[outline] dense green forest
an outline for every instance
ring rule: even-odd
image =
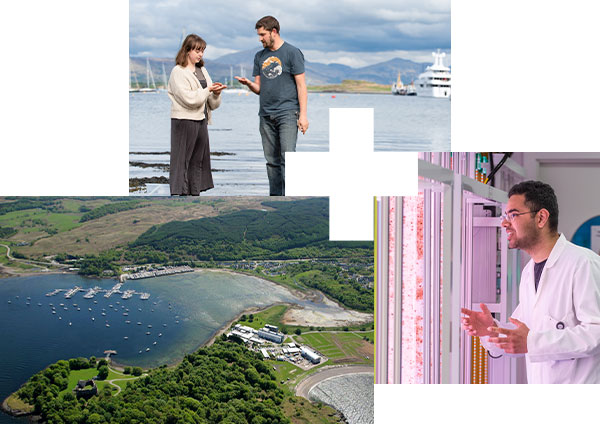
[[[278,387],[275,376],[268,365],[261,360],[259,355],[240,345],[220,339],[212,346],[200,349],[194,353],[186,356],[178,366],[172,369],[162,367],[149,371],[148,375],[131,383],[117,396],[112,396],[109,388],[105,388],[97,395],[88,400],[77,400],[72,393],[60,394],[66,387],[70,370],[84,365],[85,359],[58,362],[33,376],[17,393],[22,400],[35,406],[35,412],[50,424],[59,423],[226,423],[274,424],[291,422],[285,416],[281,405],[287,395]]]
[[[143,257],[153,252],[163,252],[172,260],[176,258],[192,258],[205,261],[213,260],[218,261],[248,259],[285,259],[332,256],[371,256],[374,248],[370,242],[329,242],[329,219],[328,200],[323,197],[287,202],[264,202],[263,205],[275,209],[271,211],[246,210],[220,216],[187,221],[183,222],[175,221],[152,227],[131,244],[128,255],[132,258]]]

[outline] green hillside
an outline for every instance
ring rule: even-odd
[[[313,198],[288,202],[272,202],[268,201],[261,203],[270,210],[246,210],[224,215],[182,222],[174,221],[161,225],[152,227],[130,245],[130,252],[140,254],[150,251],[159,251],[181,259],[190,257],[200,260],[278,259],[321,256],[339,256],[372,255],[372,243],[364,242],[329,242],[329,221],[328,198]]]

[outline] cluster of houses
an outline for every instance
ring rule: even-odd
[[[143,270],[134,272],[130,274],[126,274],[125,278],[132,280],[139,279],[149,278],[180,273],[193,272],[193,270],[190,266],[184,265],[186,266],[162,266],[155,268],[150,268]],[[125,267],[123,270],[125,271]]]
[[[265,275],[274,276],[286,275],[286,269],[288,265],[297,264],[301,261],[288,261],[284,262],[274,261],[226,261],[219,263],[219,265],[229,267],[236,270],[254,270],[258,267],[263,268]],[[310,262],[340,267],[342,271],[348,273],[348,279],[353,280],[366,287],[372,287],[374,283],[374,276],[364,276],[353,272],[351,268],[355,267],[355,264],[340,263],[338,260],[319,259],[314,259]]]
[[[321,356],[309,348],[304,346],[297,346],[294,342],[283,344],[286,335],[278,331],[278,327],[266,323],[265,327],[257,330],[240,324],[236,324],[227,335],[228,338],[236,338],[241,340],[250,347],[258,346],[262,346],[269,343],[275,343],[282,346],[268,347],[260,347],[259,349],[264,359],[275,359],[281,361],[287,361],[297,363],[303,358],[313,364],[319,364],[321,361]]]

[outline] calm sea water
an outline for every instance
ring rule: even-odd
[[[450,147],[450,101],[446,99],[396,96],[379,94],[333,94],[309,93],[308,113],[310,127],[305,135],[299,134],[297,152],[313,152],[329,151],[329,108],[374,108],[375,139],[375,151],[448,151]],[[258,128],[258,96],[224,92],[222,106],[213,113],[213,125],[209,127],[211,152],[234,153],[226,156],[211,156],[215,186],[207,195],[268,195],[268,183],[261,141]],[[165,91],[154,93],[130,93],[130,152],[165,152],[170,150],[170,101]],[[168,176],[168,173],[152,168],[130,167],[130,177]],[[169,163],[169,155],[130,155],[130,161],[153,163]],[[147,191],[139,194],[170,195],[167,185],[150,184]]]
[[[97,286],[106,289],[112,287],[117,281],[106,279],[89,279],[74,275],[48,275],[0,279],[0,328],[2,335],[0,346],[0,400],[14,391],[32,375],[57,360],[75,357],[103,357],[105,349],[118,350],[114,360],[123,364],[150,367],[176,362],[205,342],[221,327],[250,306],[262,307],[279,302],[292,302],[308,308],[324,310],[332,307],[298,299],[287,289],[269,282],[252,277],[222,272],[205,271],[127,282],[123,288],[150,293],[151,297],[144,301],[135,296],[125,301],[115,294],[107,300],[101,293],[93,299],[83,299],[84,291],[66,300],[62,293],[49,298],[44,295],[56,288],[68,289],[77,285],[85,289]],[[0,412],[0,422],[14,422],[13,418]],[[51,302],[56,309],[56,314],[52,314]]]
[[[334,407],[338,410],[342,412],[347,419],[349,424],[372,424],[374,421],[374,387],[372,374],[351,374],[328,379],[320,383],[310,390],[309,394],[310,400],[320,401]],[[356,402],[356,399],[361,399],[361,402]]]

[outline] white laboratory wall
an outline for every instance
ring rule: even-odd
[[[589,219],[600,215],[600,153],[577,153],[564,152],[560,153],[524,153],[524,166],[528,173],[527,178],[541,180],[551,185],[556,193],[559,205],[559,230],[570,240],[579,226]]]

